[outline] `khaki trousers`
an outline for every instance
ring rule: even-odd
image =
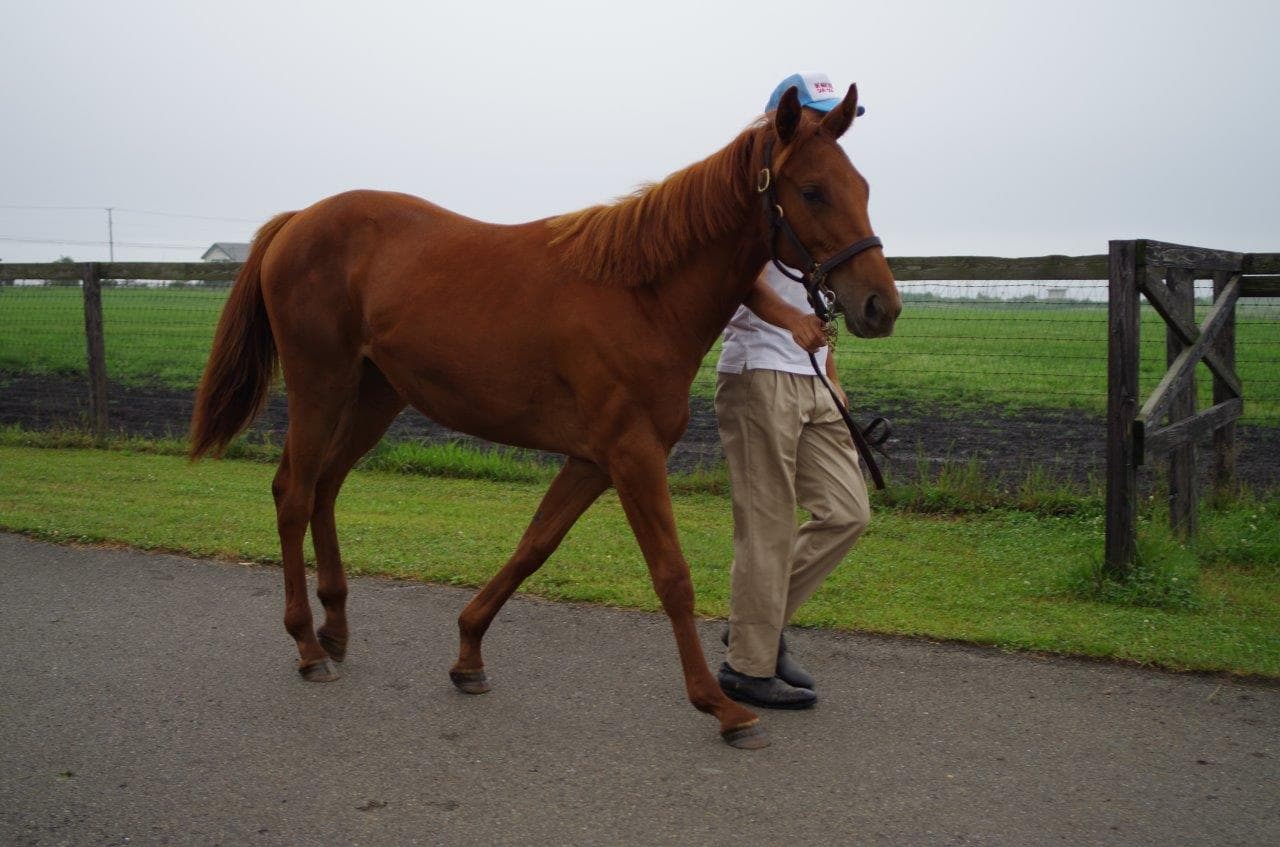
[[[851,437],[824,385],[815,377],[758,369],[735,374],[719,373],[715,401],[718,425],[731,479],[734,526],[734,558],[731,573],[730,641],[727,662],[738,672],[759,677],[775,676],[779,635],[798,607],[815,592],[867,527],[870,517],[868,495]],[[797,503],[810,513],[810,519],[797,528]]]

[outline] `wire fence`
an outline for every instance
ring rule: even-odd
[[[835,354],[842,383],[861,417],[884,412],[895,418],[899,453],[960,459],[972,454],[1024,456],[1027,464],[1055,462],[1065,467],[1096,469],[1102,460],[1107,386],[1107,280],[1033,280],[911,280],[898,283],[905,305],[892,338],[866,340],[842,333]],[[145,435],[185,436],[191,403],[230,284],[226,281],[161,282],[120,280],[102,282],[101,298],[110,430]],[[0,423],[38,429],[85,426],[87,420],[86,351],[83,286],[76,279],[38,280],[0,281]],[[1280,298],[1252,298],[1238,302],[1236,328],[1237,370],[1245,392],[1244,451],[1252,441],[1267,449],[1280,445]],[[1140,389],[1147,396],[1166,370],[1165,325],[1150,307],[1143,306]],[[704,360],[691,392],[695,418],[711,414],[718,342]],[[1197,365],[1202,407],[1211,395],[1208,369]],[[1196,284],[1200,314],[1208,309],[1208,283]],[[1280,483],[1280,470],[1271,469],[1260,476],[1262,485]],[[690,429],[714,440],[714,422]],[[1080,433],[1076,441],[1062,439],[1063,426]],[[718,450],[705,448],[700,455],[714,457]]]
[[[899,283],[905,306],[891,338],[866,340],[843,334],[836,343],[837,367],[846,390],[867,404],[926,405],[939,410],[981,410],[996,414],[1030,410],[1072,410],[1099,415],[1105,411],[1107,395],[1107,281],[912,281]],[[1243,424],[1280,427],[1280,299],[1249,299],[1238,303],[1236,324],[1237,368],[1247,394]],[[1152,308],[1142,308],[1140,387],[1145,397],[1166,371],[1165,324]],[[695,393],[713,384],[716,350],[712,350],[695,386]],[[1201,397],[1211,396],[1211,374],[1203,363],[1197,372]],[[1207,311],[1211,292],[1207,285],[1199,294],[1199,318]]]

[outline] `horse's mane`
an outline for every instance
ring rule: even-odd
[[[554,233],[551,244],[562,247],[562,258],[574,269],[590,281],[630,287],[649,283],[687,256],[697,246],[726,234],[741,221],[742,210],[753,198],[753,182],[749,175],[755,139],[764,123],[763,118],[742,132],[724,148],[654,184],[648,184],[610,204],[598,205],[550,219],[549,224]]]

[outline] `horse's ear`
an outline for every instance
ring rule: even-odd
[[[823,118],[820,129],[832,138],[837,139],[845,133],[851,124],[857,112],[857,106],[858,94],[856,84],[851,84],[846,96],[840,104],[834,108]]]
[[[779,139],[784,146],[793,139],[800,122],[801,108],[799,101],[797,87],[791,86],[782,96],[776,111],[775,120],[775,128]]]

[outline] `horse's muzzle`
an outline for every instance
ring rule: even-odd
[[[850,331],[857,336],[867,338],[885,337],[891,335],[902,307],[901,299],[895,294],[888,296],[873,292],[865,297],[857,310],[845,310],[846,324]]]

